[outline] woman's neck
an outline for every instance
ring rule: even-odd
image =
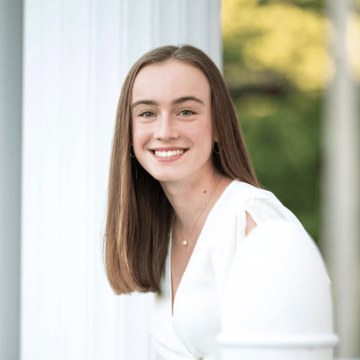
[[[213,167],[200,174],[196,174],[192,177],[179,181],[165,182],[161,182],[164,191],[176,214],[176,221],[181,228],[184,235],[192,232],[195,224],[199,220],[197,227],[202,227],[210,211],[226,187],[232,180],[220,173]],[[199,217],[201,213],[201,219]]]

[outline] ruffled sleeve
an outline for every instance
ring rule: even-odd
[[[304,238],[314,243],[315,242],[294,214],[282,204],[272,192],[262,189],[252,187],[243,193],[244,203],[244,208],[239,211],[247,211],[258,225],[271,220],[281,219],[293,225],[303,234]],[[238,235],[237,243],[245,239],[245,233],[243,232],[240,237]],[[244,223],[244,215],[239,213],[238,218],[240,223]],[[331,282],[329,278],[328,278],[329,285]]]
[[[280,219],[286,219],[283,213],[283,210],[279,208],[278,204],[276,204],[276,201],[266,198],[253,197],[246,200],[245,203],[245,209],[252,217],[257,224],[259,224],[269,220]]]
[[[281,203],[273,193],[269,191],[262,189],[253,188],[248,192],[244,192],[244,205],[245,211],[247,211],[258,225],[271,220],[281,219],[286,221],[291,224],[295,225],[298,229],[308,237],[310,236],[295,215]]]

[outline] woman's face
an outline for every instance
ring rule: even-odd
[[[211,109],[211,92],[208,80],[201,70],[187,63],[175,60],[169,60],[163,63],[149,65],[140,70],[135,80],[132,93],[132,122],[133,132],[132,143],[136,157],[145,170],[149,172],[154,178],[162,182],[183,180],[187,178],[195,180],[201,178],[207,174],[211,173],[212,164],[211,157],[213,136],[212,132]]]

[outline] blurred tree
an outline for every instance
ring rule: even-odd
[[[325,45],[326,27],[330,26],[321,13],[313,10],[319,8],[318,1],[310,0],[285,1],[223,0],[223,20],[224,54],[225,58],[224,69],[226,80],[230,87],[246,82],[253,82],[260,85],[267,83],[273,84],[282,81],[287,81],[301,91],[315,91],[323,89],[332,74],[333,67]],[[295,5],[295,3],[308,4],[307,8]],[[310,7],[310,3],[317,4],[314,8]]]
[[[259,179],[264,187],[274,192],[283,203],[297,216],[311,236],[317,241],[319,229],[320,212],[321,142],[321,129],[322,103],[324,91],[334,72],[334,67],[326,46],[327,37],[332,34],[332,27],[325,15],[325,0],[222,0],[224,77],[234,102],[252,160]],[[350,64],[354,77],[360,81],[360,14],[353,13],[349,22],[347,47],[350,54]],[[360,8],[360,0],[356,2]]]
[[[319,229],[320,209],[321,142],[320,131],[321,111],[323,91],[332,74],[333,66],[326,50],[325,38],[326,28],[330,26],[324,15],[324,3],[319,0],[296,0],[292,1],[258,0],[223,0],[222,16],[223,26],[224,76],[234,102],[250,155],[259,179],[265,189],[269,189],[297,216],[311,236],[317,241]]]

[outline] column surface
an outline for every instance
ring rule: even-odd
[[[336,37],[330,38],[329,43],[336,69],[333,80],[328,89],[325,102],[325,109],[323,123],[323,144],[324,166],[323,170],[322,235],[320,243],[333,285],[335,331],[341,338],[335,354],[340,358],[349,358],[360,357],[360,251],[359,207],[360,201],[360,167],[358,89],[351,74],[347,33],[349,24],[349,16],[355,7],[355,1],[351,0],[338,1],[334,0],[328,0],[328,13],[334,27]]]
[[[21,124],[22,100],[22,9],[23,5],[21,0],[2,0],[0,4],[0,359],[19,359],[20,333],[20,267],[21,245]]]
[[[127,0],[54,0],[50,1],[28,0],[25,4],[23,158],[22,315],[22,360],[82,360],[105,359],[110,360],[153,359],[151,337],[139,329],[141,295],[115,296],[107,281],[102,260],[102,239],[105,228],[107,191],[111,149],[117,105],[123,80],[132,64],[147,51],[161,45],[188,43],[200,47],[221,67],[220,0],[185,1],[181,0],[144,0],[140,2]]]

